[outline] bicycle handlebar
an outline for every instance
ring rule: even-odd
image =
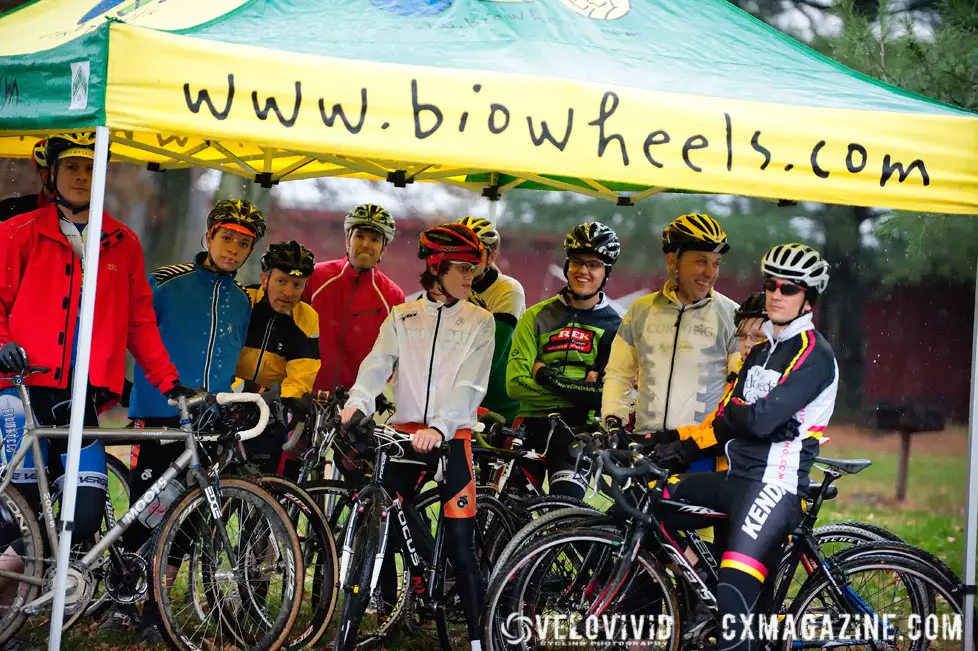
[[[535,460],[545,460],[544,455],[532,450],[512,449],[507,449],[479,445],[473,446],[472,451],[473,456],[483,455],[496,457],[507,461],[516,459]]]
[[[253,403],[257,405],[259,409],[259,421],[253,428],[239,432],[237,437],[241,441],[246,441],[254,438],[260,435],[266,429],[270,414],[268,406],[260,394],[252,393],[229,393],[223,392],[215,395],[216,401],[219,405],[225,405],[235,403]]]
[[[0,374],[0,379],[12,381],[17,380],[21,381],[34,374],[43,374],[48,373],[52,370],[48,367],[38,366],[28,366],[18,373],[6,373]]]
[[[185,408],[188,409],[202,405],[212,399],[219,405],[225,405],[235,403],[255,403],[259,410],[259,419],[257,424],[252,428],[238,432],[237,437],[239,441],[247,441],[260,435],[267,428],[270,412],[267,404],[260,394],[254,393],[240,393],[222,392],[215,394],[201,394],[187,399],[181,398],[175,400],[171,399],[167,402],[172,406],[180,407],[180,402],[183,401]]]

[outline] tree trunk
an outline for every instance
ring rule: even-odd
[[[863,407],[866,366],[865,355],[865,338],[863,330],[863,312],[869,293],[865,285],[864,271],[860,269],[861,251],[860,225],[872,216],[868,208],[852,207],[839,210],[828,208],[823,220],[826,240],[821,253],[832,265],[830,282],[826,294],[821,299],[821,328],[834,349],[839,368],[840,378],[839,392],[836,404],[836,414],[850,418],[857,416]]]
[[[144,241],[147,245],[145,253],[149,269],[153,270],[162,265],[187,262],[185,254],[185,235],[187,230],[189,201],[193,183],[193,171],[190,169],[169,170],[158,177],[163,216],[147,233]]]

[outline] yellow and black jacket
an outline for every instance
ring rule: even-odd
[[[280,314],[274,311],[266,299],[264,290],[258,285],[245,288],[251,301],[252,313],[244,347],[241,352],[237,363],[236,376],[245,381],[245,389],[266,388],[276,383],[281,383],[281,396],[287,398],[298,398],[311,391],[320,368],[319,347],[319,322],[317,312],[308,304],[302,301],[295,307],[290,315]]]

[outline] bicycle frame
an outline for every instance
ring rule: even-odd
[[[589,609],[588,615],[600,615],[609,607],[627,580],[638,552],[642,548],[664,551],[679,570],[681,579],[716,617],[718,608],[715,596],[684,554],[681,546],[663,525],[655,513],[658,508],[666,506],[711,518],[727,518],[725,514],[706,508],[662,498],[662,489],[657,486],[645,492],[638,504],[638,510],[649,519],[648,523],[634,519],[627,523],[622,547],[610,577],[598,597]],[[780,582],[766,585],[759,603],[767,602],[773,612],[781,612],[792,578],[798,566],[802,564],[808,576],[821,571],[833,589],[831,596],[838,608],[856,614],[865,612],[859,598],[845,589],[845,577],[837,576],[833,562],[822,552],[813,532],[819,510],[832,483],[841,477],[842,473],[822,468],[826,478],[794,534],[778,568],[787,566],[788,572]],[[712,586],[718,584],[718,574],[716,560],[694,530],[682,529],[683,533],[706,563],[701,566]],[[656,544],[649,544],[647,533],[653,536]]]
[[[412,578],[427,576],[425,591],[414,590],[416,594],[429,598],[434,606],[439,607],[443,577],[436,570],[442,559],[444,529],[443,524],[444,510],[440,509],[434,541],[432,559],[428,559],[418,552],[411,524],[401,498],[392,498],[382,484],[391,456],[382,444],[377,448],[373,475],[369,484],[354,496],[350,509],[351,515],[345,526],[340,562],[339,585],[341,590],[346,588],[353,548],[354,538],[362,514],[365,510],[362,506],[372,501],[378,503],[383,510],[381,514],[380,545],[376,555],[370,582],[370,595],[376,591],[388,547],[391,523],[391,512],[396,517],[404,537],[405,557],[409,566]],[[445,462],[446,447],[442,453],[441,463]]]
[[[96,428],[83,428],[83,436],[107,440],[164,441],[183,441],[187,448],[162,475],[75,565],[83,570],[90,570],[97,566],[104,552],[117,541],[142,512],[178,475],[189,468],[206,498],[213,517],[223,524],[217,492],[219,485],[217,479],[212,483],[205,473],[201,471],[197,447],[197,435],[192,431],[188,406],[203,403],[203,397],[189,399],[180,398],[178,402],[182,429],[158,428],[138,431]],[[19,448],[6,466],[0,469],[0,495],[10,487],[13,477],[12,469],[17,468],[29,450],[33,453],[37,474],[37,483],[41,501],[44,526],[52,551],[59,548],[51,491],[41,454],[40,440],[68,438],[69,428],[38,427],[34,417],[29,394],[20,375],[9,379],[17,388],[24,406],[25,420],[24,433]],[[240,433],[243,440],[264,430],[268,420],[268,408],[258,394],[217,394],[218,404],[227,404],[233,402],[251,402],[257,404],[261,415],[255,429]],[[34,613],[54,598],[53,590],[42,594],[22,607],[26,612]],[[0,569],[0,578],[7,578],[44,588],[45,581]],[[233,550],[224,528],[220,527],[220,540],[226,550]],[[201,441],[217,440],[218,437],[200,437]]]

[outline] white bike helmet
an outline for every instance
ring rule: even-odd
[[[829,265],[816,250],[806,245],[798,243],[789,243],[773,246],[763,257],[761,263],[761,271],[764,276],[786,280],[807,288],[808,300],[812,301],[825,290],[829,281]]]

